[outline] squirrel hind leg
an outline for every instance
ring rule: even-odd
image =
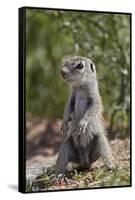
[[[99,149],[96,147],[93,152],[89,155],[90,165],[92,165],[95,161],[99,159],[100,155]]]
[[[73,144],[71,139],[70,138],[64,142],[61,147],[56,163],[56,174],[65,174],[66,170],[67,172],[67,167],[68,163],[73,162],[78,163],[78,158]]]
[[[93,141],[93,144],[91,150],[90,148],[89,157],[90,165],[95,162],[95,161],[99,159],[100,155],[100,151],[98,145],[98,141],[96,137],[95,137]]]

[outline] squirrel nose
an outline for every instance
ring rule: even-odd
[[[61,70],[61,74],[64,76],[66,73],[62,68]]]

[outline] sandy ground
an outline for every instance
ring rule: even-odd
[[[61,143],[62,137],[60,129],[61,125],[61,121],[60,119],[54,120],[50,120],[52,121],[45,119],[41,120],[35,119],[36,120],[31,119],[33,120],[28,120],[26,126],[27,130],[26,141],[26,175],[27,179],[33,179],[37,176],[41,174],[43,172],[43,168],[47,168],[50,167],[55,164],[58,153]],[[130,167],[130,141],[128,138],[124,139],[120,139],[113,137],[111,137],[116,139],[114,139],[110,141],[111,147],[115,161],[116,165],[119,167],[125,168]],[[98,159],[93,165],[93,167],[99,167],[103,165],[102,159]]]
[[[35,155],[28,159],[27,158],[26,167],[27,165],[26,171],[26,175],[27,179],[31,179],[32,181],[37,176],[43,173],[43,169],[53,166],[55,163],[58,153],[55,154],[50,156],[46,156],[42,154]],[[112,140],[110,143],[116,165],[121,168],[129,168],[130,166],[130,142],[127,138],[123,140],[119,139]],[[99,167],[103,165],[103,163],[101,159],[98,159],[93,165],[92,167],[95,168]]]

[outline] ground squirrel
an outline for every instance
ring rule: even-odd
[[[99,92],[95,65],[90,59],[83,57],[73,57],[69,59],[65,62],[64,66],[61,70],[61,73],[64,80],[69,83],[70,89],[70,93],[67,105],[66,105],[64,113],[62,128],[64,135],[62,145],[58,157],[56,164],[56,170],[57,174],[64,174],[68,169],[68,163],[77,163],[81,166],[85,168],[90,167],[92,163],[98,159],[101,156],[104,161],[107,168],[111,169],[113,166],[111,150],[108,142],[102,116],[103,108],[101,98]]]

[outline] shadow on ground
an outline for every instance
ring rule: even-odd
[[[9,187],[9,188],[15,191],[18,191],[18,185],[13,185],[15,184],[11,185],[13,184],[7,186]]]

